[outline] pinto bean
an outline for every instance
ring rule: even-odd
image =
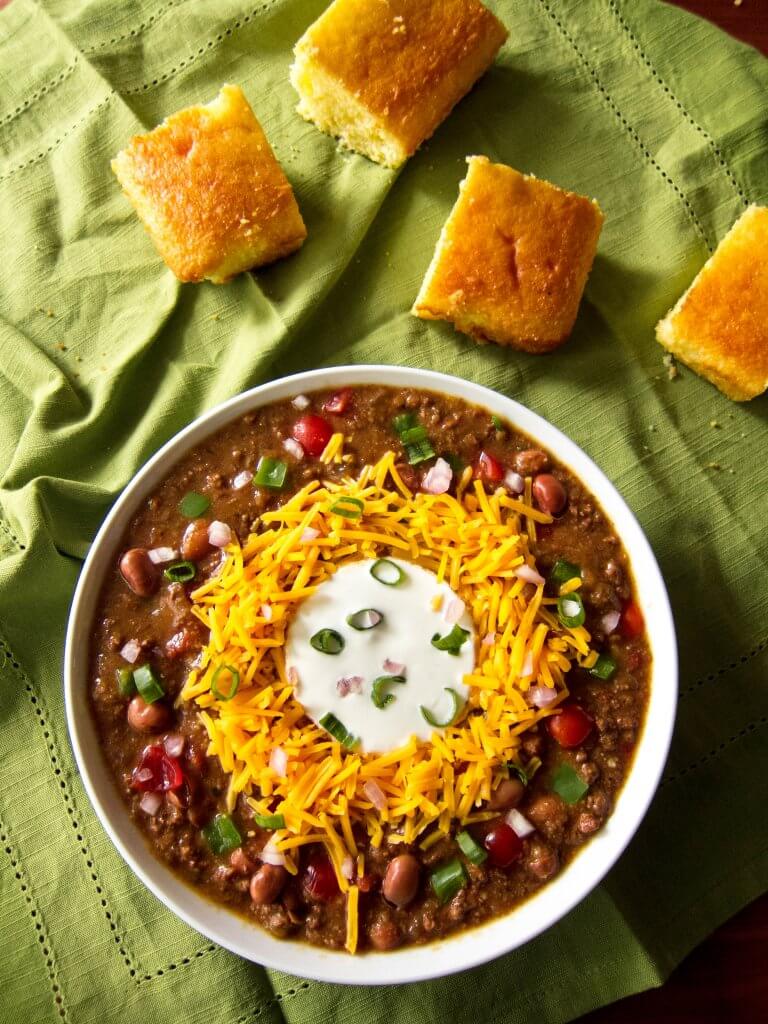
[[[141,696],[137,695],[130,700],[127,711],[127,718],[129,726],[137,732],[156,732],[165,728],[169,720],[169,712],[167,706],[159,702],[147,703]]]
[[[400,909],[412,901],[418,888],[420,871],[417,859],[411,854],[406,853],[395,857],[389,864],[385,874],[382,889],[385,898]]]
[[[547,454],[540,450],[534,449],[530,449],[515,453],[513,460],[514,469],[523,476],[534,476],[542,472],[548,467],[549,461]]]
[[[517,806],[525,792],[525,787],[519,778],[509,778],[501,781],[492,795],[488,805],[491,810],[508,810]]]
[[[204,558],[212,549],[208,537],[208,522],[202,519],[198,519],[191,522],[184,532],[181,543],[181,552],[184,558],[191,561],[198,561]]]
[[[542,473],[535,477],[532,484],[532,493],[541,511],[554,516],[560,515],[565,509],[567,502],[567,493],[562,483],[552,474]]]
[[[151,596],[157,590],[159,583],[159,571],[149,557],[147,550],[143,548],[132,548],[125,552],[119,561],[119,569],[126,583],[133,592],[139,596],[144,597]]]
[[[251,899],[256,904],[268,904],[276,902],[288,878],[288,873],[284,867],[276,865],[264,864],[255,872],[251,878],[249,890]]]

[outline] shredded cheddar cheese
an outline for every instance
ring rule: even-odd
[[[516,574],[520,566],[536,567],[530,548],[537,524],[552,520],[530,504],[530,480],[523,498],[511,497],[503,487],[491,493],[464,471],[456,495],[412,494],[395,471],[393,452],[387,452],[374,466],[366,466],[357,479],[307,483],[280,508],[262,515],[259,529],[242,545],[230,543],[221,570],[193,592],[193,612],[209,631],[209,639],[178,700],[196,703],[209,737],[209,754],[217,756],[229,777],[228,806],[232,810],[241,794],[256,814],[281,814],[286,825],[274,833],[273,844],[284,854],[288,871],[297,872],[296,851],[312,842],[324,845],[347,903],[347,949],[353,953],[357,945],[358,879],[365,871],[352,826],[364,827],[374,848],[384,842],[419,843],[426,850],[455,824],[465,825],[489,817],[483,806],[507,771],[507,762],[518,760],[522,733],[554,710],[568,694],[565,677],[574,662],[588,665],[596,659],[585,627],[565,628],[556,617],[556,600]],[[295,678],[284,658],[286,635],[297,606],[346,562],[389,555],[411,560],[450,584],[471,614],[479,640],[474,671],[464,677],[470,695],[459,722],[433,733],[430,742],[411,740],[401,748],[376,755],[349,750],[307,718],[294,693]],[[230,700],[218,699],[210,689],[215,672],[224,665],[239,673],[240,687]],[[554,688],[558,697],[545,710],[531,706],[525,695],[533,685]],[[360,517],[352,520],[331,511],[342,495],[363,503]],[[334,434],[321,457],[325,464],[342,459],[343,434]],[[288,757],[284,775],[279,775],[270,758],[277,747]],[[386,800],[378,810],[365,790],[374,781]]]

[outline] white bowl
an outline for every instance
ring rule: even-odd
[[[109,836],[134,872],[167,907],[205,936],[248,960],[319,981],[355,984],[399,984],[446,975],[487,961],[526,943],[559,920],[600,882],[635,833],[655,792],[666,759],[674,721],[677,692],[677,655],[674,625],[665,586],[652,551],[636,519],[609,480],[577,446],[552,425],[518,403],[474,383],[426,370],[386,366],[352,366],[306,372],[259,386],[211,410],[167,442],[133,479],[107,516],[88,554],[73,601],[66,639],[65,686],[68,725],[75,755],[88,795]],[[377,384],[428,389],[455,396],[494,412],[546,447],[587,485],[613,522],[631,561],[652,651],[652,679],[646,720],[630,775],[605,826],[557,877],[511,913],[436,943],[388,952],[350,955],[274,938],[256,925],[200,896],[154,857],[137,827],[132,823],[103,758],[89,707],[87,687],[91,624],[102,583],[137,506],[152,492],[182,455],[232,420],[258,407],[302,392],[356,384]]]

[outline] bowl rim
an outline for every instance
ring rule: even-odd
[[[676,712],[678,661],[674,622],[665,584],[650,544],[629,506],[595,462],[553,424],[513,399],[477,383],[428,369],[369,364],[332,367],[301,372],[261,384],[212,407],[168,440],[132,477],[105,517],[81,570],[70,609],[64,657],[64,687],[67,727],[79,772],[91,803],[106,832],[129,867],[161,902],[200,934],[250,961],[319,981],[347,984],[401,984],[444,976],[482,964],[527,943],[561,919],[599,884],[633,838],[657,789],[670,746]],[[391,387],[414,387],[459,397],[499,415],[556,455],[587,487],[608,514],[626,550],[647,623],[653,660],[646,717],[630,770],[607,823],[552,880],[507,914],[429,944],[380,953],[361,953],[354,956],[272,936],[253,922],[211,901],[177,876],[154,855],[130,817],[111,777],[97,773],[105,764],[96,734],[86,690],[90,625],[103,580],[103,572],[137,507],[188,450],[246,412],[299,393],[358,384],[380,384]]]

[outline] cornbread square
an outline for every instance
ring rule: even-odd
[[[477,0],[335,0],[297,42],[290,78],[300,97],[297,111],[323,131],[339,138],[344,145],[389,168],[401,165],[433,132],[492,62],[507,33],[501,22]]]
[[[737,401],[745,401],[760,395],[768,386],[768,208],[752,205],[738,219],[676,305],[656,327],[657,340],[677,358],[714,384],[729,397]]]
[[[222,283],[240,272],[274,261],[300,247],[307,233],[291,187],[240,87],[225,84],[216,99],[206,105],[194,106],[175,113],[148,134],[135,136],[111,163],[112,168],[166,264],[180,280]]]
[[[535,353],[547,352],[564,342],[571,331],[595,253],[604,216],[597,202],[479,156],[468,157],[469,171],[461,184],[458,198],[442,230],[435,253],[411,312],[422,319],[444,319],[479,342],[492,341]]]

